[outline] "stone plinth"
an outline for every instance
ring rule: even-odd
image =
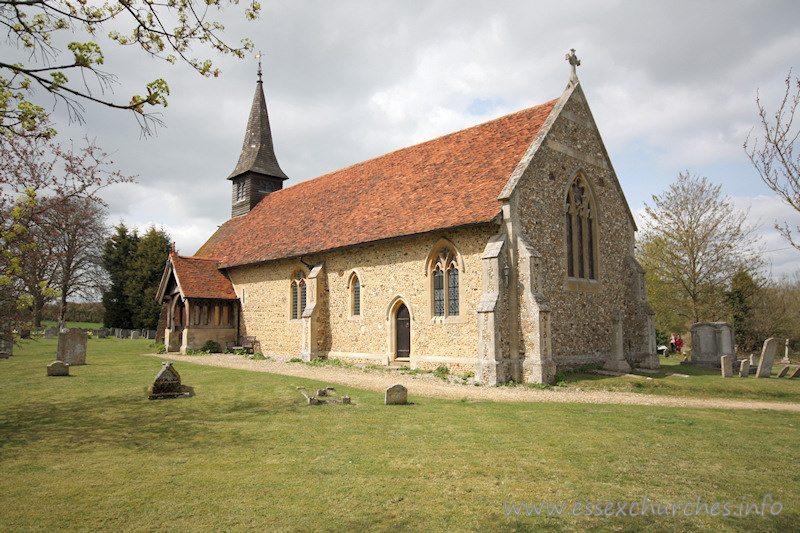
[[[739,365],[734,348],[734,331],[730,324],[722,322],[700,322],[692,325],[691,330],[692,348],[691,361],[683,361],[680,365],[696,366],[714,369],[721,369],[721,356],[731,356],[731,366],[738,369]]]
[[[87,336],[83,330],[76,328],[63,328],[59,333],[57,351],[57,359],[73,366],[86,364]]]
[[[162,362],[162,368],[154,380],[154,382],[149,391],[148,399],[160,399],[173,398],[185,394],[181,381],[180,375],[174,367],[172,362]]]

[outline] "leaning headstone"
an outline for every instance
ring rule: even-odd
[[[720,358],[722,375],[723,378],[728,378],[733,377],[732,358],[726,355]]]
[[[47,376],[69,376],[69,364],[62,362],[64,361],[56,360],[47,366]]]
[[[789,379],[794,379],[792,378],[800,377],[800,367],[796,367],[794,371],[789,377]]]
[[[791,367],[789,366],[784,366],[779,372],[777,376],[777,378],[781,378],[785,376],[787,374]]]
[[[748,377],[750,373],[750,363],[749,359],[742,359],[739,374],[740,377]]]
[[[83,330],[76,328],[63,328],[59,333],[57,349],[57,359],[66,363],[72,366],[86,364],[87,336]]]
[[[139,339],[140,335],[140,332],[137,330],[133,330],[135,331],[131,331],[130,338],[134,340]]]
[[[152,386],[150,387],[148,399],[157,399],[174,398],[185,394],[181,381],[180,375],[174,367],[172,362],[162,362],[162,368],[155,378]]]
[[[785,351],[784,356],[781,362],[781,364],[792,364],[790,363],[789,354],[789,339],[786,339],[785,344]]]
[[[49,327],[44,330],[44,339],[51,339],[55,338],[58,333],[58,328],[54,327]]]
[[[397,384],[390,387],[385,390],[385,405],[398,405],[407,404],[407,388],[400,384]]]
[[[776,341],[774,338],[770,338],[765,341],[762,349],[762,353],[757,370],[756,377],[761,378],[770,378],[776,350]]]

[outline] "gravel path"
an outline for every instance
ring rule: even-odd
[[[381,392],[390,386],[399,383],[407,387],[410,396],[513,402],[552,402],[598,404],[621,404],[703,408],[769,410],[800,412],[800,403],[726,399],[706,399],[662,396],[619,392],[567,389],[539,390],[522,387],[480,387],[444,381],[429,374],[408,375],[397,371],[365,370],[359,367],[344,368],[328,367],[315,367],[297,363],[286,363],[287,359],[275,357],[270,360],[250,360],[235,354],[194,355],[188,356],[173,354],[146,354],[164,360],[181,361],[205,365],[293,376],[311,379],[330,384],[338,384],[363,389]]]

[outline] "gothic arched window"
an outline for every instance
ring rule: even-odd
[[[433,304],[433,316],[458,316],[460,308],[459,291],[459,267],[456,254],[451,249],[445,248],[439,252],[431,268]]]
[[[567,273],[570,278],[595,279],[597,275],[596,268],[595,250],[596,242],[596,213],[588,186],[584,178],[579,175],[572,183],[567,191],[565,215],[566,233]]]
[[[306,305],[306,283],[304,278],[304,274],[302,271],[298,271],[292,276],[291,285],[291,300],[292,304],[291,311],[291,319],[297,319],[301,318]]]

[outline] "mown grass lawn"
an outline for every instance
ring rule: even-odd
[[[800,451],[800,415],[784,412],[707,410],[629,406],[451,401],[412,397],[412,406],[384,406],[382,394],[336,386],[339,393],[351,395],[354,405],[307,406],[296,388],[329,385],[297,378],[176,363],[185,384],[194,388],[194,397],[148,402],[146,392],[162,360],[138,355],[149,350],[147,340],[90,339],[87,366],[71,367],[71,377],[46,377],[46,365],[54,359],[55,340],[22,341],[11,360],[1,361],[0,458],[0,530],[115,530],[136,531],[171,530],[492,531],[791,531],[800,523],[800,480],[796,474]],[[506,515],[504,503],[567,502],[567,510],[579,502],[641,502],[645,496],[654,506],[686,502],[727,503],[732,516],[708,516],[678,509],[675,516],[599,517]],[[768,493],[767,515],[733,516],[743,503],[760,506]]]
[[[733,378],[722,378],[720,371],[679,365],[682,359],[674,356],[667,358],[661,356],[659,373],[654,374],[636,371],[634,373],[640,374],[646,378],[613,377],[578,371],[565,373],[564,381],[567,386],[591,390],[602,390],[632,392],[647,394],[704,398],[759,399],[759,400],[800,402],[800,379],[776,378],[777,374],[784,365],[778,364],[779,356],[773,366],[771,379],[757,379],[753,374],[746,378],[740,378],[736,372]],[[689,378],[670,374],[681,374]]]

